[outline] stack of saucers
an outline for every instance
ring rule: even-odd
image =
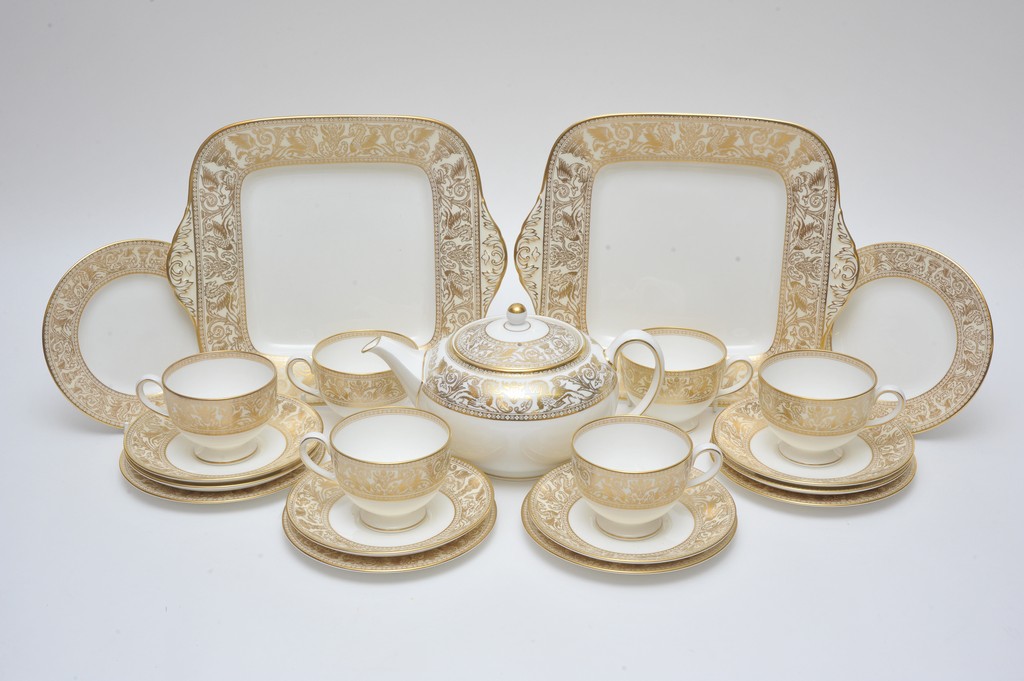
[[[411,528],[395,531],[384,531],[372,528],[361,519],[359,510],[337,483],[313,472],[303,473],[289,494],[282,520],[286,536],[293,545],[308,556],[333,567],[362,572],[404,572],[435,566],[461,556],[480,544],[493,528],[496,518],[493,487],[487,477],[472,465],[453,457],[448,461],[448,474],[439,491],[427,505],[424,519]]]
[[[150,495],[179,502],[198,504],[226,503],[260,497],[289,487],[304,473],[299,452],[299,444],[306,433],[320,431],[323,426],[322,419],[313,408],[294,399],[278,395],[273,415],[256,438],[255,452],[241,460],[229,463],[211,463],[196,456],[194,446],[166,416],[147,410],[126,428],[120,467],[123,475],[133,486]],[[321,447],[313,452],[318,459],[322,454]]]
[[[638,539],[616,538],[598,527],[595,511],[583,498],[577,486],[571,463],[559,467],[542,477],[528,494],[522,506],[522,521],[530,537],[546,551],[568,562],[599,571],[630,574],[645,574],[674,571],[697,565],[716,555],[728,545],[737,530],[737,516],[734,501],[727,489],[715,479],[686,489],[682,497],[665,516],[659,529],[652,535]],[[694,469],[691,476],[701,475],[701,471]]]
[[[793,504],[816,506],[849,506],[869,503],[889,497],[905,488],[916,474],[913,434],[897,420],[863,430],[852,440],[843,445],[841,459],[824,465],[808,465],[794,461],[782,453],[779,439],[768,426],[756,397],[730,406],[720,413],[714,424],[713,438],[724,454],[725,462],[722,471],[728,479],[760,495]]]

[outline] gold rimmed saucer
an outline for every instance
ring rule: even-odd
[[[133,464],[122,449],[122,456],[129,467],[136,473],[160,485],[187,491],[204,492],[202,493],[233,491],[249,488],[274,481],[286,475],[294,473],[301,465],[292,466],[274,474],[252,481],[219,485],[193,485],[165,479],[150,475]]]
[[[837,463],[816,467],[804,466],[785,458],[779,450],[777,438],[763,417],[757,399],[753,398],[735,404],[722,411],[714,422],[712,439],[722,449],[726,463],[733,469],[792,486],[824,488],[848,488],[877,486],[909,463],[914,455],[914,437],[906,427],[894,421],[861,431],[857,438],[844,445],[844,455]]]
[[[476,547],[487,537],[494,526],[497,513],[497,506],[492,504],[489,512],[482,523],[474,529],[449,543],[423,552],[399,556],[367,556],[350,554],[329,549],[307,538],[293,526],[288,517],[287,508],[282,515],[282,525],[287,539],[301,552],[313,559],[330,566],[351,571],[371,573],[391,573],[408,572],[436,566],[462,556]]]
[[[534,485],[524,502],[533,526],[553,542],[575,554],[606,563],[641,564],[671,563],[690,559],[711,549],[733,532],[737,523],[735,503],[727,489],[715,479],[688,489],[666,516],[662,528],[650,537],[638,540],[614,539],[597,528],[593,509],[582,498],[574,481],[571,464],[564,464],[545,475]],[[693,470],[691,474],[700,475],[700,471]]]
[[[676,571],[695,566],[715,556],[729,545],[736,531],[735,523],[727,535],[719,542],[703,552],[688,558],[670,562],[645,564],[619,563],[604,561],[573,552],[546,537],[537,527],[531,518],[529,507],[529,496],[526,497],[521,508],[521,517],[523,525],[531,539],[547,552],[567,562],[598,571],[621,574],[655,574]]]
[[[894,495],[908,486],[912,480],[917,470],[916,458],[913,458],[903,473],[891,482],[865,491],[845,494],[827,495],[800,493],[769,486],[751,479],[727,465],[723,465],[721,472],[731,481],[759,495],[780,501],[797,505],[827,507],[841,507],[861,505],[879,501]]]
[[[119,464],[121,473],[125,480],[140,491],[155,497],[176,502],[192,504],[219,504],[243,501],[268,495],[289,488],[305,471],[304,467],[300,466],[293,469],[288,473],[269,481],[240,489],[201,491],[181,489],[160,483],[138,471],[130,462],[126,456],[122,454]],[[314,459],[321,455],[316,453]]]
[[[257,439],[259,445],[255,454],[237,463],[225,464],[212,464],[201,461],[192,454],[192,446],[169,419],[149,410],[126,427],[124,441],[125,454],[135,468],[150,479],[168,486],[209,487],[226,491],[225,487],[246,484],[253,485],[268,481],[300,465],[299,450],[301,439],[306,433],[322,431],[323,421],[315,409],[295,399],[279,396],[274,414]]]
[[[750,480],[776,489],[804,494],[825,496],[851,494],[869,491],[890,483],[904,475],[913,463],[913,459],[892,474],[881,480],[863,485],[828,488],[799,486],[780,482],[760,476],[745,469],[730,466],[731,470]]]
[[[485,521],[494,502],[493,487],[485,475],[475,467],[459,459],[451,458],[448,475],[439,492],[428,505],[426,519],[413,528],[400,532],[381,532],[368,528],[358,520],[357,511],[337,484],[311,472],[301,477],[289,493],[286,505],[286,514],[293,527],[307,539],[333,551],[369,556],[398,556],[424,552],[451,542],[468,533]]]

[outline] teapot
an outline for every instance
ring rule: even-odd
[[[647,392],[628,414],[641,415],[654,400],[663,380],[664,356],[655,338],[642,330],[627,330],[615,338],[606,350],[571,324],[543,316],[528,316],[524,304],[511,304],[505,316],[481,319],[466,324],[428,349],[414,349],[385,336],[376,337],[361,350],[378,355],[388,364],[416,406],[443,418],[451,428],[451,452],[496,477],[522,479],[537,477],[570,459],[572,434],[586,423],[616,413],[619,391],[615,366],[620,350],[629,343],[643,343],[655,356],[655,375]]]

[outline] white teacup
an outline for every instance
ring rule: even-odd
[[[780,353],[766,359],[759,368],[758,391],[760,408],[768,425],[780,440],[779,449],[783,456],[803,465],[826,465],[838,461],[843,455],[842,446],[857,437],[861,430],[888,422],[900,414],[906,398],[900,388],[890,385],[876,389],[877,377],[873,369],[864,361],[840,353],[817,350],[797,350]],[[884,393],[896,397],[896,405],[882,417],[869,420],[869,415]]]
[[[718,338],[703,331],[674,327],[654,327],[645,330],[658,340],[665,359],[665,371],[660,391],[644,415],[670,422],[688,431],[695,429],[699,424],[700,417],[717,397],[734,393],[746,386],[755,372],[748,359],[739,359],[728,363],[726,345]],[[653,378],[653,365],[648,353],[633,346],[626,346],[622,351],[617,368],[622,382],[623,391],[631,402],[636,405],[646,392]],[[743,376],[729,385],[724,383],[735,365],[743,365],[746,369]]]
[[[685,431],[666,422],[644,416],[614,416],[596,420],[580,428],[573,437],[572,469],[577,487],[582,497],[596,511],[598,528],[614,538],[635,540],[651,536],[660,529],[665,515],[682,496],[686,488],[701,484],[713,478],[721,467],[723,459],[721,449],[710,443],[699,447],[695,454],[692,442]],[[708,471],[693,479],[689,478],[695,459],[706,452],[713,463]]]
[[[231,463],[245,458],[256,452],[258,445],[256,439],[276,410],[277,384],[276,368],[270,360],[258,354],[238,351],[221,351],[196,354],[174,362],[166,369],[161,377],[150,375],[143,377],[136,386],[136,392],[141,402],[151,410],[168,418],[194,446],[195,457],[210,463]],[[162,388],[165,407],[155,403],[144,390],[150,382]]]
[[[385,407],[363,411],[337,422],[329,437],[321,433],[308,433],[301,442],[300,452],[303,463],[318,475],[336,482],[360,511],[359,517],[364,524],[378,531],[401,531],[415,526],[424,520],[427,506],[444,482],[448,473],[450,456],[449,449],[450,431],[443,419],[422,410],[405,407]],[[306,446],[309,441],[319,441],[327,447],[331,457],[332,471],[320,466],[309,457]]]
[[[407,398],[406,392],[397,377],[380,357],[361,351],[368,341],[381,336],[390,338],[417,349],[416,343],[407,337],[393,332],[373,330],[359,330],[336,334],[317,343],[309,357],[292,357],[287,363],[286,373],[291,383],[301,391],[323,400],[334,411],[344,417],[365,409],[387,406],[399,403]],[[316,387],[307,386],[295,373],[296,364],[305,364],[313,375]]]

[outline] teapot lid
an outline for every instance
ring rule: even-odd
[[[506,316],[475,321],[459,329],[451,338],[450,349],[453,355],[478,368],[501,373],[532,373],[546,371],[560,367],[576,359],[587,350],[588,342],[584,334],[569,324],[547,317],[527,317],[525,305],[515,303],[509,307]]]

